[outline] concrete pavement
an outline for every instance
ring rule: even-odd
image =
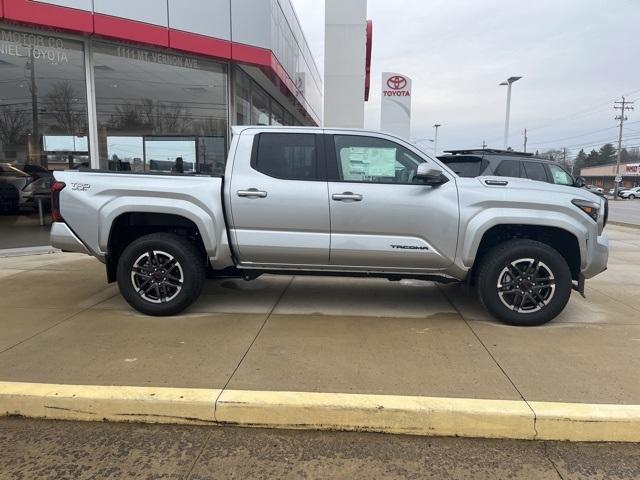
[[[517,401],[529,406],[537,402],[630,405],[640,405],[640,296],[640,272],[640,235],[633,229],[610,227],[611,255],[609,270],[587,284],[587,300],[574,293],[566,311],[551,324],[539,328],[523,329],[496,324],[462,288],[415,281],[391,282],[387,280],[264,276],[253,282],[228,279],[208,282],[203,296],[186,314],[171,318],[148,318],[129,309],[113,285],[105,285],[103,266],[89,257],[67,254],[0,259],[0,381],[74,385],[133,386],[261,392],[299,392]]]
[[[610,208],[610,215],[609,217],[611,221],[640,226],[640,199],[628,200],[624,200],[614,201],[611,197],[609,202]]]
[[[640,477],[640,444],[537,442],[451,438],[431,438],[340,432],[323,432],[184,426],[42,421],[19,419],[0,419],[0,479],[30,478],[64,480],[78,480],[98,478],[154,479],[163,478],[188,479],[268,478],[291,479],[317,478],[382,479],[462,479],[587,480],[591,479],[626,480]]]

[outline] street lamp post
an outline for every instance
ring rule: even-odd
[[[434,157],[438,156],[437,155],[438,149],[438,128],[443,125],[439,124],[434,124],[433,127],[435,128],[434,147]]]
[[[508,149],[509,128],[510,114],[511,92],[512,84],[523,77],[520,76],[512,76],[498,85],[503,86],[507,86],[507,92],[506,115],[505,123],[504,142],[504,146],[505,150]]]

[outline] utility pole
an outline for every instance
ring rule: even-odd
[[[622,101],[616,101],[614,104],[614,110],[620,110],[620,115],[615,117],[615,119],[620,121],[619,126],[619,132],[618,147],[616,167],[616,173],[614,193],[614,200],[619,200],[618,195],[621,177],[620,174],[620,167],[624,121],[628,119],[627,118],[625,113],[628,109],[630,111],[634,109],[632,101],[627,101],[623,95],[622,97]]]
[[[486,149],[487,145],[485,140],[483,140],[482,148],[483,150]]]
[[[443,125],[439,124],[434,124],[433,126],[435,129],[434,151],[434,157],[437,157],[438,147],[438,129]]]
[[[527,134],[527,129],[525,128],[523,132],[524,138],[524,150],[523,150],[526,154],[527,150],[527,143],[528,139]]]

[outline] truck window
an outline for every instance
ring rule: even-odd
[[[541,181],[547,182],[548,181],[545,169],[543,164],[536,162],[523,162],[524,172],[525,170],[526,177],[532,180]]]
[[[500,164],[495,170],[494,174],[498,176],[513,177],[520,177],[520,162],[515,160],[503,160]]]
[[[316,139],[314,134],[291,133],[263,133],[256,138],[257,150],[252,165],[257,171],[276,178],[294,180],[319,180],[316,147]]]
[[[575,182],[574,181],[573,177],[562,168],[558,165],[548,164],[548,167],[550,171],[554,184],[573,186]]]
[[[376,137],[337,135],[334,138],[339,180],[350,182],[392,183],[405,184],[422,182],[415,177],[418,165],[424,161],[400,145],[390,141]]]

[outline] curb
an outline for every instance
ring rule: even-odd
[[[609,220],[606,225],[611,225],[629,228],[640,229],[640,225],[638,224],[629,223]]]
[[[399,434],[537,440],[640,442],[640,405],[614,405],[427,397],[328,393],[248,391],[233,390],[115,386],[93,386],[0,382],[0,416],[15,415],[27,417],[62,420],[102,421],[206,425],[229,425],[295,429],[362,431]]]
[[[5,257],[30,256],[31,255],[41,255],[57,253],[62,251],[51,246],[40,246],[38,247],[24,247],[20,248],[0,249],[0,258]]]

